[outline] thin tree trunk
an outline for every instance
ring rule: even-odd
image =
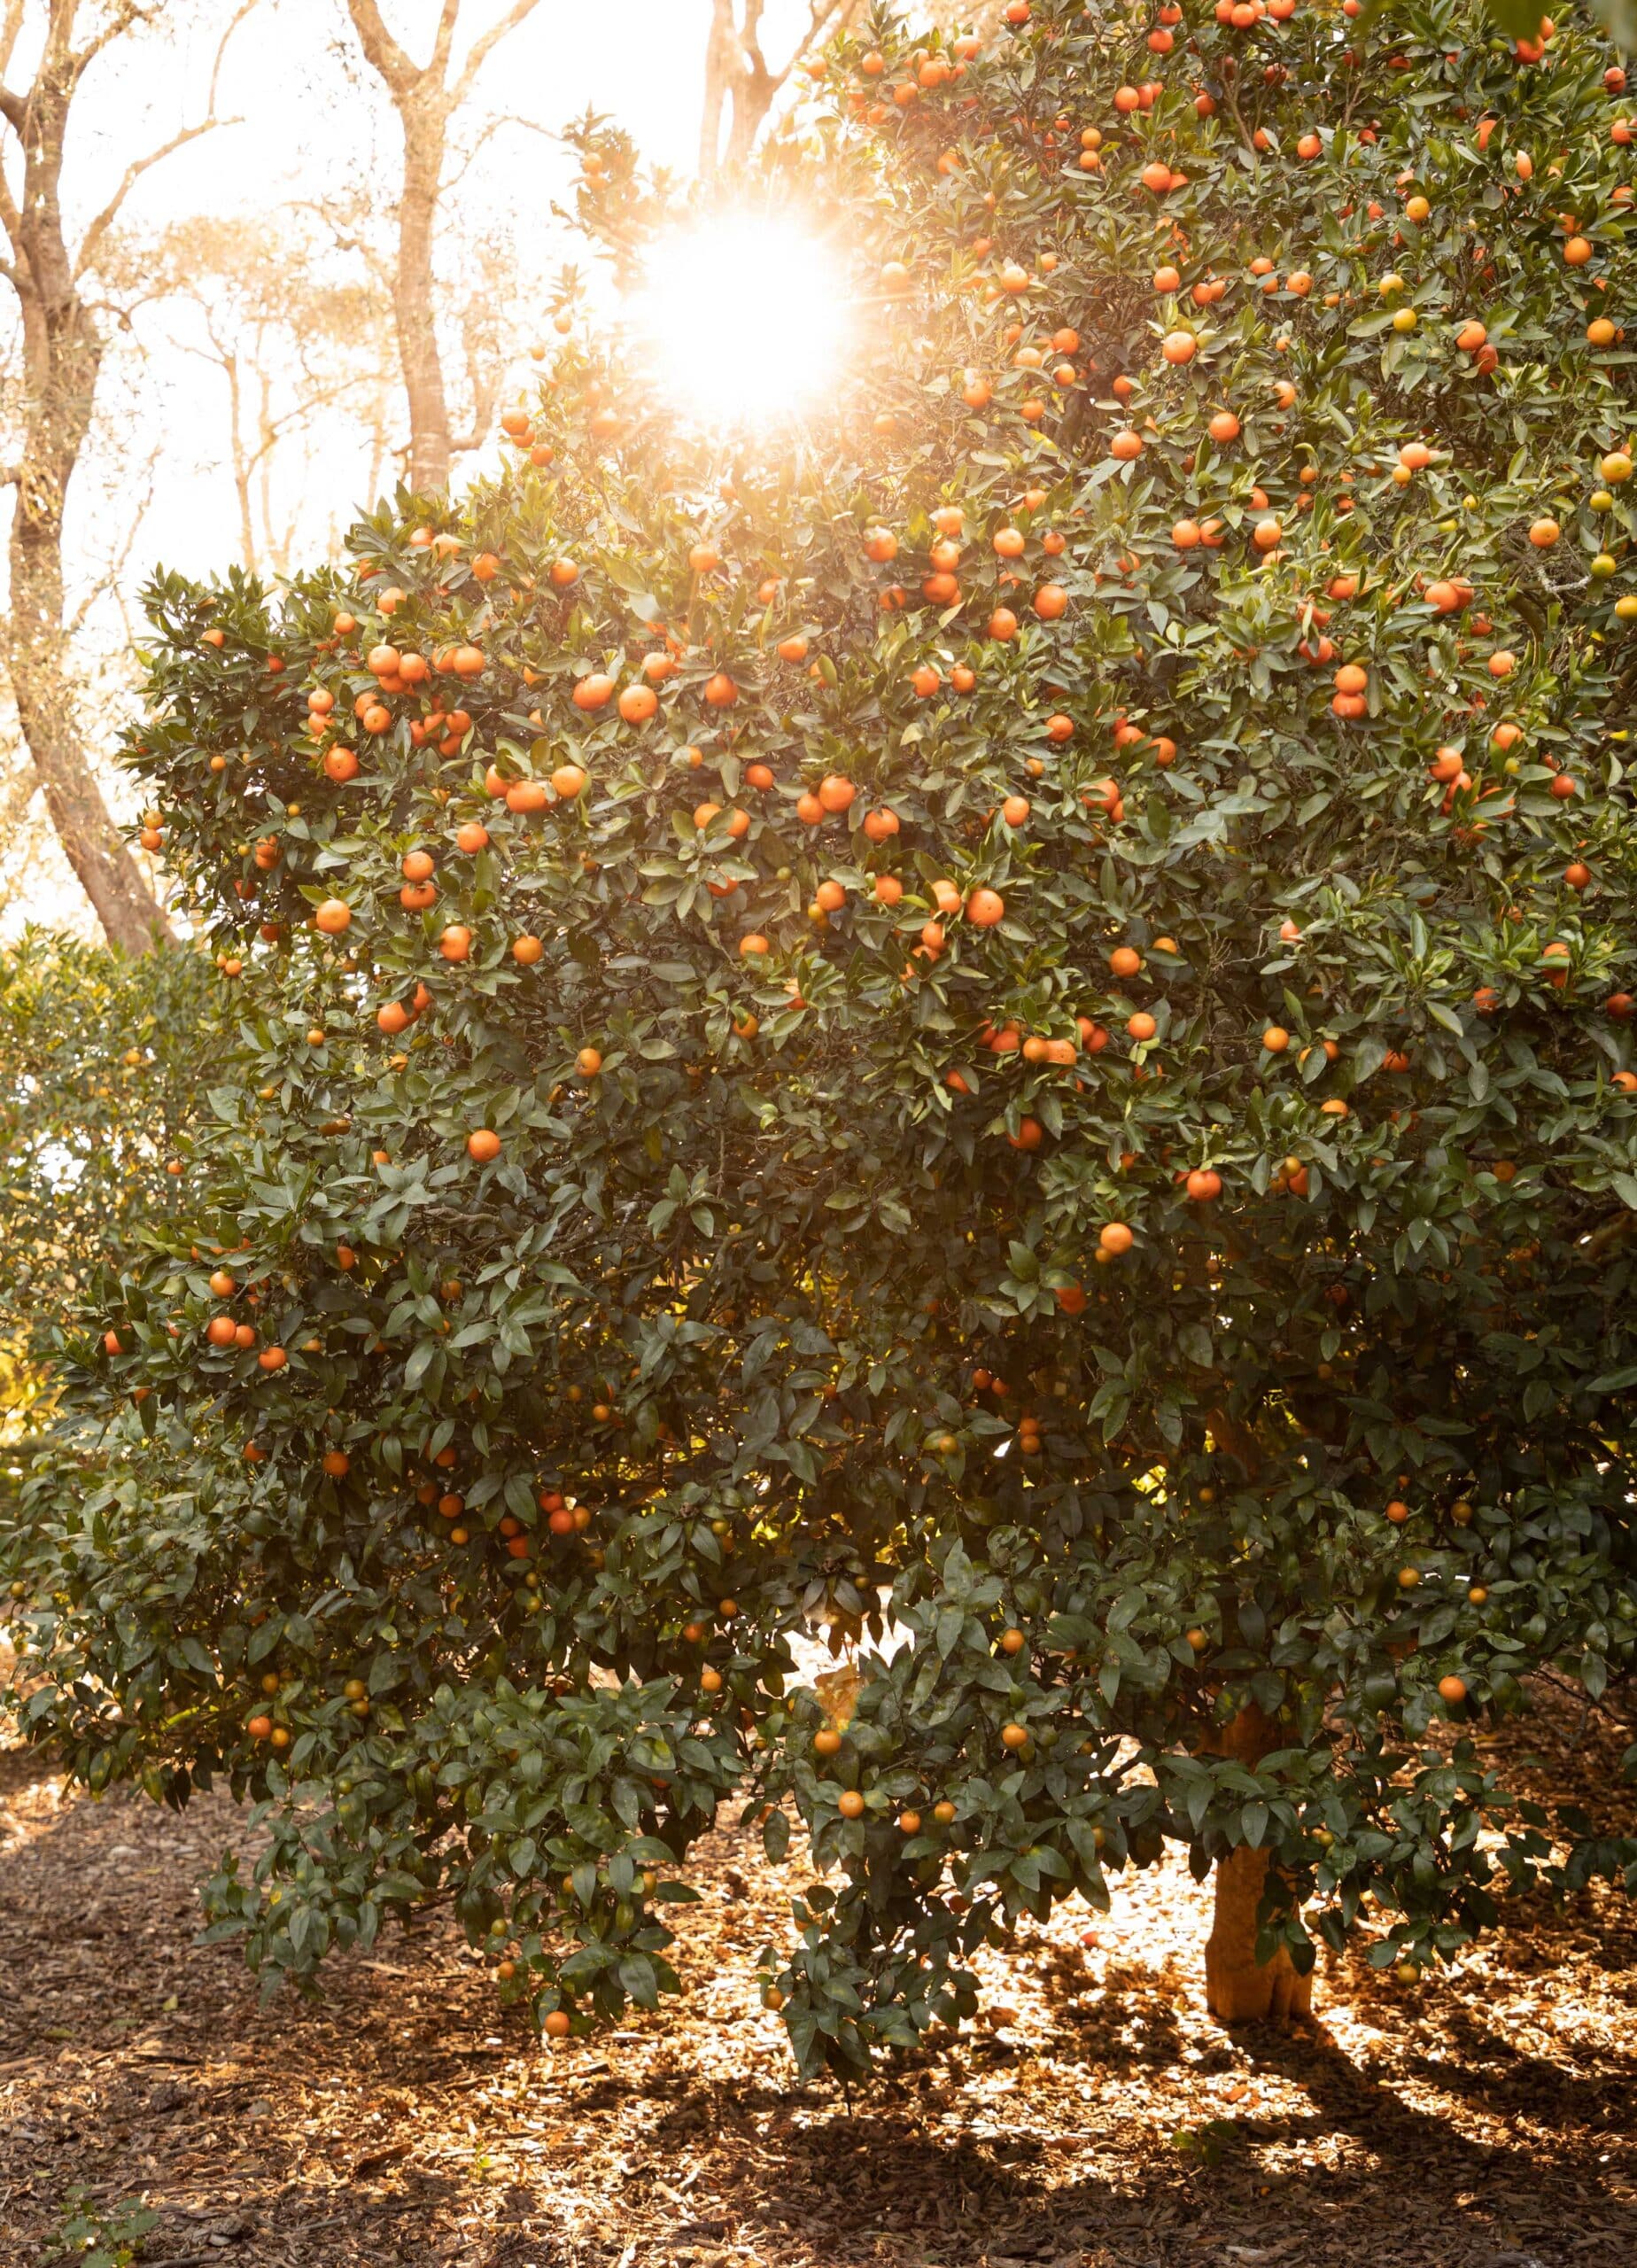
[[[420,491],[446,489],[454,449],[475,446],[477,435],[456,443],[451,434],[446,388],[436,333],[433,261],[434,237],[449,123],[467,98],[488,55],[532,13],[539,0],[518,0],[473,40],[462,66],[450,76],[451,57],[463,0],[439,0],[431,59],[418,66],[386,27],[376,0],[345,0],[366,59],[383,79],[398,113],[405,142],[394,289],[395,327],[410,415],[410,485]]]
[[[229,351],[221,356],[221,365],[227,378],[229,399],[229,437],[233,479],[238,505],[242,559],[247,573],[255,573],[257,567],[257,552],[252,502],[251,475],[243,433],[242,385],[237,353]]]
[[[444,152],[446,122],[440,112],[431,114],[406,107],[400,113],[405,141],[404,170],[393,296],[396,330],[410,416],[409,483],[418,492],[440,491],[447,487],[452,454],[447,401],[436,333],[433,242]]]
[[[1206,1948],[1207,2006],[1218,2019],[1228,2023],[1259,2021],[1285,2023],[1310,2013],[1312,1977],[1297,1972],[1287,1948],[1281,1946],[1269,1962],[1257,1963],[1258,1908],[1264,1893],[1269,1861],[1267,1852],[1241,1847],[1216,1861],[1214,1923]],[[1220,1734],[1218,1750],[1253,1767],[1280,1744],[1277,1725],[1253,1705],[1240,1712]]]

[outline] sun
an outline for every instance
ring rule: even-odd
[[[821,238],[791,217],[733,212],[715,215],[662,237],[654,245],[628,306],[628,317],[657,384],[670,401],[703,425],[764,428],[811,412],[833,386],[842,363],[849,314],[845,280],[839,263]]]

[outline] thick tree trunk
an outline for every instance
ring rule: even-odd
[[[49,818],[110,943],[136,954],[170,934],[166,918],[146,888],[109,815],[89,766],[78,728],[60,617],[60,530],[31,528],[20,503],[9,552],[12,608],[4,651],[22,734],[43,788]]]
[[[1287,1950],[1282,1946],[1270,1962],[1256,1962],[1257,1911],[1266,1886],[1268,1860],[1265,1851],[1240,1848],[1216,1861],[1214,1923],[1206,1948],[1207,2006],[1219,2021],[1229,2023],[1261,2021],[1284,2023],[1309,2015],[1312,1977],[1297,1973]],[[1220,1736],[1219,1750],[1253,1766],[1279,1744],[1277,1726],[1253,1705],[1237,1716]]]
[[[80,734],[63,618],[62,533],[68,485],[89,430],[103,349],[95,324],[80,297],[64,241],[57,190],[72,80],[43,83],[24,120],[25,196],[19,217],[7,224],[24,256],[14,275],[23,332],[24,433],[15,476],[16,503],[10,540],[10,611],[2,648],[25,742],[43,786],[49,816],[111,944],[138,953],[169,929],[108,814]]]
[[[417,492],[442,491],[448,485],[452,452],[447,401],[436,332],[433,254],[435,223],[445,147],[446,120],[439,104],[401,105],[405,157],[394,290],[395,324],[410,416],[409,482]]]

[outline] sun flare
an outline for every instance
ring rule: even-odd
[[[731,213],[711,218],[656,242],[631,303],[631,319],[658,383],[670,400],[703,424],[767,426],[810,412],[833,385],[842,365],[848,308],[841,266],[823,241],[792,218]]]

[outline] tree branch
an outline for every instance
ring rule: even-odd
[[[388,30],[375,0],[346,0],[348,12],[368,61],[387,84],[395,99],[409,92],[421,74],[410,57]]]
[[[480,68],[494,48],[529,17],[539,4],[539,0],[514,0],[514,4],[506,15],[475,41],[455,84],[452,105],[457,107],[462,104]]]
[[[500,128],[511,125],[532,131],[555,143],[560,138],[553,129],[516,113],[499,113],[487,119],[469,148],[462,154],[456,170],[446,176],[443,185],[445,194],[453,192],[462,183],[475,159],[492,135]]]
[[[97,249],[112,225],[131,189],[144,174],[183,146],[221,124],[241,124],[243,120],[219,121],[212,118],[182,130],[150,153],[131,161],[110,200],[88,226],[74,268],[75,282],[83,276],[93,261]]]
[[[462,0],[442,0],[431,58],[423,75],[432,78],[439,87],[444,85]]]
[[[306,210],[314,214],[324,221],[337,249],[355,253],[362,260],[376,282],[384,287],[391,286],[392,268],[362,237],[345,231],[325,206],[314,200],[298,199],[291,206],[291,210]]]
[[[182,128],[167,143],[129,164],[109,201],[91,221],[81,241],[73,273],[76,283],[86,274],[105,234],[112,224],[134,184],[144,174],[183,146],[220,126],[244,122],[237,118],[220,121],[215,115],[215,99],[227,47],[236,30],[259,4],[259,0],[241,0],[217,44],[209,82],[207,116],[198,124]],[[136,11],[125,19],[128,24]]]
[[[138,22],[148,24],[152,22],[159,12],[162,0],[121,0],[121,4],[114,10],[105,25],[88,40],[84,47],[69,53],[67,59],[72,77],[76,82],[98,53]]]

